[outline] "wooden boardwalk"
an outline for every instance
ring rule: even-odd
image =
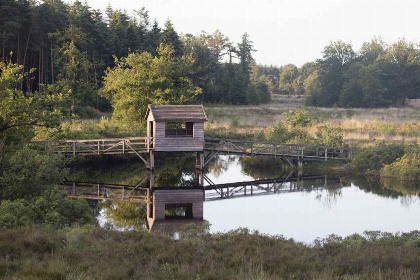
[[[80,140],[54,140],[32,141],[30,142],[44,150],[48,150],[52,152],[65,154],[68,155],[90,155],[113,154],[131,154],[146,153],[151,150],[150,145],[152,139],[147,137],[127,137],[125,138],[92,139]]]
[[[261,142],[242,140],[213,138],[205,137],[204,148],[208,153],[205,157],[204,165],[207,165],[213,158],[219,154],[232,154],[252,156],[266,156],[283,159],[289,163],[294,160],[301,161],[311,160],[316,161],[341,160],[346,160],[352,156],[352,150],[348,148],[322,146]],[[94,139],[80,140],[58,140],[32,141],[31,143],[44,150],[69,155],[91,155],[114,154],[136,154],[147,164],[149,163],[143,158],[141,154],[148,153],[154,150],[152,138],[148,137],[128,137],[126,138]]]
[[[218,154],[233,154],[253,156],[266,156],[284,159],[290,163],[290,160],[297,160],[301,161],[308,160],[317,161],[340,160],[348,160],[352,155],[352,149],[348,148],[321,146],[292,144],[261,142],[242,140],[229,139],[211,138],[205,137],[205,150],[211,152],[206,157],[205,165]]]

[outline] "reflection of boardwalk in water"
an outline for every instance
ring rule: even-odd
[[[205,186],[205,200],[209,201],[232,198],[251,196],[265,195],[285,193],[305,191],[320,190],[330,188],[338,188],[345,187],[340,178],[329,178],[326,176],[302,176],[300,177],[290,177],[274,179],[267,179],[244,182],[240,182]]]
[[[125,201],[139,203],[151,203],[151,197],[146,193],[150,190],[149,195],[153,195],[156,192],[165,192],[166,196],[178,197],[175,200],[181,201],[185,195],[178,195],[190,190],[199,191],[201,194],[201,198],[207,201],[239,197],[275,194],[281,193],[316,190],[331,188],[340,188],[344,186],[340,178],[330,178],[323,175],[321,176],[307,176],[293,177],[289,176],[275,179],[266,179],[231,183],[215,184],[210,181],[210,185],[201,187],[199,186],[191,188],[187,187],[159,187],[151,188],[141,187],[143,180],[139,182],[136,186],[112,184],[98,183],[72,182],[66,181],[64,185],[69,197],[97,200]],[[205,180],[210,180],[206,176]]]
[[[162,187],[148,188],[142,187],[143,180],[135,186],[97,183],[65,182],[65,187],[70,197],[94,200],[100,200],[123,201],[146,204],[147,209],[145,219],[148,230],[160,230],[171,234],[179,231],[182,225],[192,223],[198,225],[202,225],[204,213],[203,202],[224,199],[295,192],[318,190],[329,188],[340,188],[344,186],[339,178],[329,178],[326,176],[306,176],[292,177],[290,173],[289,176],[275,179],[267,179],[221,184],[214,184],[206,177],[204,178],[211,184],[207,186],[185,187]]]
[[[69,196],[73,198],[82,198],[92,200],[100,200],[123,201],[139,203],[147,203],[147,197],[146,192],[149,188],[139,187],[143,181],[141,181],[135,186],[113,184],[97,183],[75,182],[65,181],[63,184]]]

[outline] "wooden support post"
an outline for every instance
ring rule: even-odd
[[[148,173],[149,185],[149,189],[152,189],[154,186],[154,152],[153,150],[149,150],[149,168]]]
[[[328,154],[328,150],[329,149],[325,148],[325,160],[323,161],[327,161]]]
[[[300,157],[298,160],[298,177],[302,177],[303,171],[303,159]]]
[[[100,141],[98,141],[97,144],[97,152],[99,156],[100,154]]]
[[[149,152],[149,168],[150,170],[154,170],[154,152],[155,151],[151,150]]]
[[[125,140],[122,140],[123,144],[122,142],[122,153],[125,154]]]
[[[148,173],[147,177],[148,176],[149,189],[151,190],[154,186],[154,170],[149,170]]]
[[[73,155],[76,155],[76,142],[73,142]]]

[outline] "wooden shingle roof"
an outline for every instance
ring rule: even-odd
[[[202,122],[207,121],[207,118],[204,109],[202,105],[148,105],[148,107],[145,118],[147,119],[149,114],[152,114],[155,121],[193,122]]]

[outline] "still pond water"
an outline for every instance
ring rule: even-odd
[[[204,212],[204,219],[210,223],[210,233],[225,232],[243,227],[270,235],[280,235],[310,244],[316,238],[324,238],[330,234],[335,234],[343,237],[356,233],[362,234],[365,230],[377,230],[391,232],[405,232],[413,230],[420,230],[420,189],[417,182],[408,186],[402,184],[371,182],[361,179],[338,178],[340,174],[329,174],[326,180],[291,182],[276,185],[280,191],[276,193],[268,184],[266,189],[261,188],[252,196],[244,196],[240,189],[229,198],[220,199],[219,193],[215,191],[206,191],[206,199],[203,204]],[[286,177],[288,173],[274,163],[268,168],[266,159],[263,167],[255,168],[259,163],[254,163],[237,156],[219,156],[206,168],[205,173],[209,180],[216,184],[249,181],[265,178]],[[113,225],[117,228],[144,228],[144,221],[145,205],[124,205],[117,203],[103,202],[105,206],[99,205],[98,220],[101,225]],[[173,159],[172,163],[157,172],[157,185],[162,184],[184,185],[194,181],[194,160]],[[132,162],[105,170],[97,169],[88,170],[84,167],[83,173],[75,171],[72,179],[100,178],[115,181],[105,183],[124,183],[136,181],[128,174],[135,174],[139,172]],[[129,171],[126,176],[122,176],[122,170]],[[118,213],[119,208],[125,208],[124,213]]]

